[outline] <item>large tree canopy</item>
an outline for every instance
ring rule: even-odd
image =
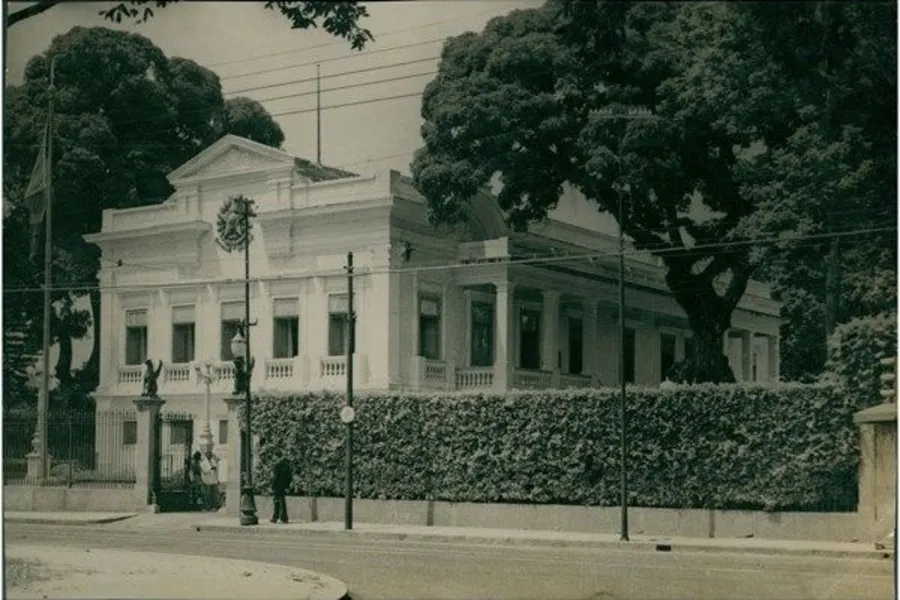
[[[289,21],[294,29],[304,30],[321,25],[329,34],[349,41],[353,49],[362,49],[367,42],[373,39],[371,32],[360,26],[360,20],[368,16],[367,9],[354,1],[331,2],[313,1],[268,1],[263,4],[266,9],[276,11]],[[163,8],[180,0],[132,0],[128,2],[114,3],[98,12],[106,19],[120,24],[124,20],[141,23],[153,17],[155,8]],[[40,0],[25,8],[11,12],[7,15],[6,26],[10,27],[62,4],[62,0]]]
[[[624,204],[622,228],[638,247],[663,257],[669,289],[687,315],[696,340],[694,357],[678,371],[681,380],[724,381],[733,379],[720,343],[760,256],[749,244],[759,233],[745,223],[765,205],[766,196],[753,186],[768,157],[785,146],[800,125],[789,117],[804,113],[793,91],[779,85],[786,69],[772,62],[773,48],[756,40],[741,7],[722,4],[578,3],[552,0],[541,8],[516,12],[490,22],[482,34],[465,34],[447,41],[437,76],[427,87],[422,106],[424,145],[411,165],[416,183],[427,197],[433,222],[451,222],[465,218],[467,202],[497,175],[502,186],[497,198],[513,227],[524,228],[555,207],[566,182],[603,210],[615,215],[620,201]]]
[[[72,341],[82,337],[91,325],[88,313],[74,309],[73,295],[82,295],[98,283],[99,249],[83,241],[83,234],[100,231],[103,209],[130,207],[163,202],[173,191],[165,175],[228,132],[277,146],[285,139],[279,127],[260,105],[246,100],[224,102],[218,76],[190,60],[166,57],[150,40],[135,34],[101,28],[76,28],[54,39],[49,49],[28,62],[23,85],[7,89],[4,117],[4,334],[5,366],[14,354],[18,357],[4,373],[4,383],[16,385],[19,389],[6,388],[5,400],[25,397],[23,365],[33,360],[41,339],[41,292],[22,292],[41,289],[42,269],[28,260],[28,215],[22,199],[38,153],[41,132],[47,119],[49,56],[56,57],[54,139],[53,281],[56,310],[51,327],[52,340],[62,350],[54,372],[61,386],[59,396],[71,395],[73,386],[87,393],[96,387],[98,374],[98,344],[82,373],[71,373]],[[99,292],[90,292],[93,314],[99,314]],[[99,339],[99,321],[93,323],[94,340]]]

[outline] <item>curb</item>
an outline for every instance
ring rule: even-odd
[[[893,557],[893,550],[846,550],[823,548],[783,548],[768,546],[751,546],[719,545],[696,542],[662,540],[636,541],[575,540],[510,536],[493,537],[463,534],[459,535],[410,533],[353,530],[283,529],[244,527],[225,525],[200,525],[192,526],[196,532],[207,531],[240,532],[245,534],[279,537],[287,536],[330,537],[347,537],[359,539],[442,543],[446,544],[459,543],[488,546],[532,546],[566,548],[597,548],[654,552],[673,552],[678,551],[693,552],[728,553],[798,556],[807,556],[885,560]]]
[[[4,517],[4,523],[41,524],[47,524],[73,526],[91,525],[100,524],[106,524],[125,520],[133,518],[136,514],[130,514],[126,515],[116,515],[105,517],[101,517],[86,519],[79,519],[75,520],[68,518],[36,517]]]

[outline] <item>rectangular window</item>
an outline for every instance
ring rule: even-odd
[[[228,420],[219,420],[218,425],[218,443],[222,445],[228,445]]]
[[[274,358],[292,358],[297,356],[299,352],[299,307],[297,299],[276,299],[273,306],[274,322],[274,334],[273,339],[274,343],[273,354]]]
[[[139,310],[130,310],[126,312],[126,325],[125,360],[127,365],[138,365],[143,363],[147,359],[148,347],[147,311],[143,309]]]
[[[670,334],[662,333],[660,339],[660,366],[661,370],[660,377],[660,381],[665,381],[668,373],[676,361],[675,357],[676,337]]]
[[[428,297],[419,297],[419,355],[428,359],[437,360],[441,359],[441,304],[439,299]]]
[[[220,359],[224,361],[233,361],[234,359],[231,350],[231,341],[240,329],[240,324],[245,316],[244,302],[230,302],[221,304],[221,334]]]
[[[684,350],[685,360],[693,359],[695,350],[694,341],[692,337],[684,337]]]
[[[347,294],[329,295],[328,347],[330,356],[341,356],[346,355],[349,338],[350,325],[348,317],[348,312],[349,306]]]
[[[527,309],[524,308],[520,310],[520,325],[519,329],[520,345],[520,364],[523,369],[540,369],[541,365],[540,342],[540,336],[541,316],[540,311]]]
[[[179,364],[189,363],[194,360],[195,336],[195,313],[194,306],[175,306],[173,310],[172,363]]]
[[[471,319],[472,323],[471,336],[471,365],[475,367],[482,366],[492,366],[494,361],[494,311],[492,303],[482,302],[472,302],[471,309]]]
[[[137,444],[137,421],[123,421],[123,445],[132,446]]]
[[[570,317],[568,320],[569,334],[569,373],[574,374],[581,374],[583,371],[583,321],[579,318]]]
[[[625,328],[624,351],[624,374],[626,383],[635,383],[635,353],[636,349],[635,330],[631,328]]]

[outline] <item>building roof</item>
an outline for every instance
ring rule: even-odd
[[[313,182],[335,180],[354,177],[358,177],[359,175],[345,170],[316,163],[305,159],[294,157],[294,163],[299,175]]]

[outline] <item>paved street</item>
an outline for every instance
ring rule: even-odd
[[[623,600],[628,599],[776,599],[887,600],[893,597],[891,560],[848,559],[678,552],[664,553],[608,549],[514,547],[376,540],[366,541],[335,538],[294,538],[220,532],[198,532],[185,529],[184,523],[166,528],[131,528],[126,523],[91,526],[69,526],[8,523],[5,532],[8,543],[48,544],[95,548],[120,548],[254,560],[311,569],[345,581],[354,600],[501,599]]]

